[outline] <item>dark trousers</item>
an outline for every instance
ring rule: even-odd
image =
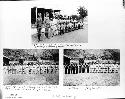
[[[41,28],[37,28],[38,34],[38,39],[40,42],[41,32]]]
[[[71,70],[72,69],[68,68],[68,74],[70,74]]]
[[[79,68],[79,72],[80,74],[82,70],[81,69],[81,65]]]
[[[48,39],[48,32],[49,28],[45,28],[45,35]]]
[[[67,74],[67,72],[68,68],[66,66],[65,68],[65,74]]]
[[[89,73],[89,67],[87,67],[87,73]]]
[[[45,33],[45,35],[48,39],[48,33]]]
[[[41,34],[39,32],[38,35],[38,41],[40,41]]]
[[[75,74],[75,67],[73,67],[73,74]]]
[[[86,68],[82,67],[82,73],[85,73],[85,69]]]
[[[60,32],[60,35],[64,34],[64,31],[62,29]]]
[[[78,67],[76,67],[76,74],[78,74]]]

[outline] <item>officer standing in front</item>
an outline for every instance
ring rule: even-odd
[[[37,27],[38,37],[38,41],[40,41],[41,33],[42,20],[41,13],[38,13],[39,18],[38,16],[37,21],[37,23],[36,21]]]

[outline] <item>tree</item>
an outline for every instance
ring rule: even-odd
[[[93,59],[91,60],[100,59],[105,60],[105,59],[109,60],[107,59],[117,61],[119,62],[120,60],[120,50],[118,49],[89,49],[85,50],[77,49],[78,50],[74,49],[65,49],[64,51],[64,55],[71,57],[76,57],[80,58]]]
[[[82,19],[87,16],[88,16],[88,12],[86,8],[84,6],[80,6],[77,10],[79,14],[81,19]]]
[[[79,16],[77,15],[71,15],[72,19],[75,20],[75,19],[78,20],[79,18]]]
[[[59,56],[59,50],[57,49],[41,49],[43,50],[39,49],[3,49],[3,55],[6,56],[12,60],[17,60],[23,57],[24,58],[27,60],[29,60],[30,55],[31,56],[31,58],[32,56],[35,61],[36,59],[41,57],[45,59],[50,59],[59,60],[57,59]]]

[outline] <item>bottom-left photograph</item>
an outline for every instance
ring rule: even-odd
[[[59,83],[59,50],[57,49],[3,49],[3,84],[6,85],[58,85]]]

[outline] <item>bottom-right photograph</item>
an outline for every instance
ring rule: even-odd
[[[63,85],[66,86],[119,86],[120,84],[120,50],[118,49],[64,49],[63,56]]]

